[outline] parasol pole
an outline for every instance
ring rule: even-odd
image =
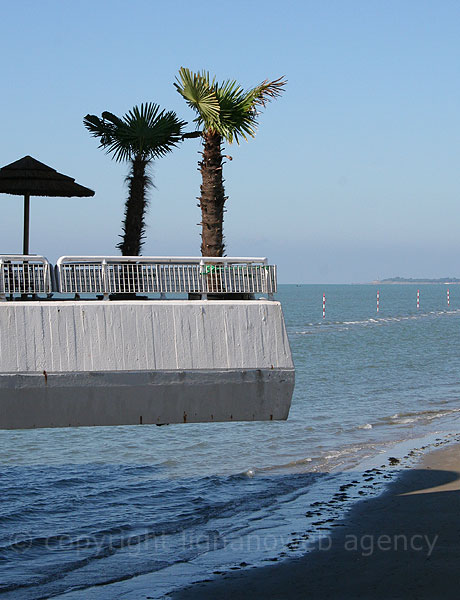
[[[23,254],[28,256],[29,252],[29,226],[30,204],[30,194],[24,194],[24,222],[23,245]]]

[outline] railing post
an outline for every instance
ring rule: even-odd
[[[263,268],[265,275],[265,281],[267,294],[270,301],[274,301],[274,295],[271,286],[271,269],[269,265],[268,264],[268,260],[266,257],[263,262],[262,268]]]
[[[52,286],[50,266],[49,263],[45,262],[43,263],[44,267],[43,281],[44,285],[44,291],[47,295],[47,297],[51,297],[48,295],[50,294],[52,290]]]
[[[105,258],[102,261],[102,273],[103,293],[103,300],[107,300],[109,296],[108,288],[107,267],[107,262]]]
[[[51,292],[60,292],[60,274],[59,269],[57,263],[54,267],[50,265],[50,274],[51,288]]]
[[[207,300],[207,290],[208,292],[207,283],[207,277],[206,272],[205,263],[203,259],[201,259],[200,262],[200,266],[201,284],[202,288],[201,297],[203,300]]]
[[[6,301],[5,285],[4,266],[3,259],[0,258],[0,278],[1,282],[0,289],[0,301]]]
[[[220,291],[225,293],[227,290],[227,276],[229,273],[229,268],[228,261],[224,259],[221,266],[220,277],[219,286],[220,284]],[[231,283],[230,286],[231,288]]]
[[[61,258],[59,258],[55,266],[54,271],[54,282],[56,287],[55,291],[59,293],[63,293],[62,288],[63,288],[61,276]]]

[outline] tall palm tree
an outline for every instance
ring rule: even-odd
[[[102,118],[88,114],[84,119],[84,125],[94,137],[100,138],[100,147],[105,148],[116,161],[130,161],[130,172],[126,179],[128,186],[128,196],[125,206],[122,241],[117,245],[124,256],[136,256],[140,254],[145,236],[145,212],[148,204],[147,191],[153,185],[148,173],[148,167],[152,160],[163,156],[172,151],[182,139],[183,127],[187,124],[179,119],[173,111],[166,112],[154,103],[146,103],[136,106],[121,118],[109,112],[102,112]]]
[[[223,256],[224,251],[223,220],[224,206],[226,199],[222,176],[223,160],[223,142],[239,143],[241,138],[246,140],[250,137],[254,137],[257,129],[259,110],[265,106],[267,102],[281,95],[287,80],[282,77],[272,81],[267,80],[250,90],[244,90],[235,80],[227,80],[219,84],[215,78],[210,79],[209,73],[204,71],[195,73],[186,68],[182,67],[174,85],[190,107],[197,113],[196,123],[201,132],[203,143],[202,159],[199,163],[202,179],[200,201],[202,216],[202,239],[201,250],[202,256]],[[184,137],[191,137],[189,133]]]

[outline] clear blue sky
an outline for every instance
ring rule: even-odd
[[[220,79],[235,78],[245,87],[285,74],[289,82],[284,96],[267,106],[256,139],[227,149],[234,159],[224,167],[228,198],[225,228],[228,255],[266,256],[278,264],[280,282],[357,282],[392,276],[460,276],[460,76],[460,5],[458,1],[391,0],[243,1],[197,0],[91,0],[0,0],[2,27],[0,46],[2,85],[0,97],[0,166],[29,154],[97,191],[93,199],[31,199],[31,251],[54,259],[63,254],[115,254],[126,193],[124,182],[128,166],[114,162],[99,149],[82,124],[83,116],[108,110],[120,115],[142,101],[155,101],[191,123],[193,115],[172,86],[180,66],[211,71]],[[196,204],[200,181],[197,165],[199,140],[189,140],[171,155],[156,162],[153,171],[156,189],[152,190],[145,255],[199,255],[200,214]],[[22,204],[20,197],[1,195],[0,253],[21,252]]]

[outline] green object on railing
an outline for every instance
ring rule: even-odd
[[[205,265],[205,274],[209,274],[214,273],[225,270],[239,269],[243,265],[233,265],[229,266],[217,265]],[[251,265],[251,269],[264,269],[269,272],[270,267],[269,265]]]

